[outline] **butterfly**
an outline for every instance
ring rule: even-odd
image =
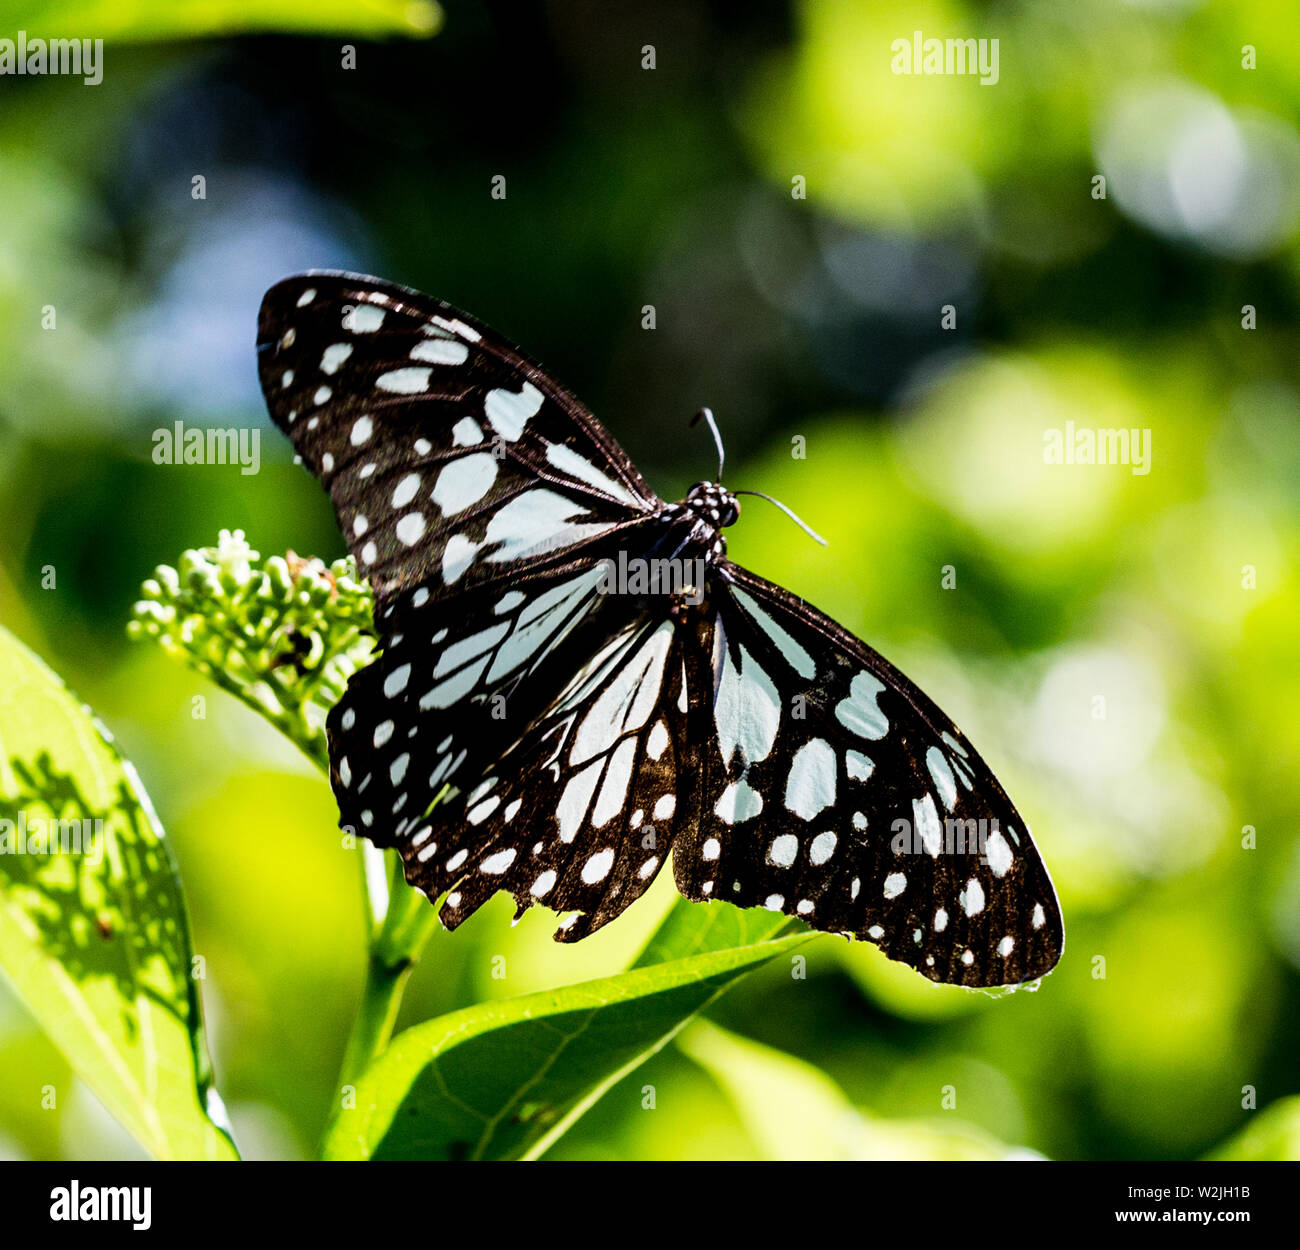
[[[373,591],[380,657],[356,674],[327,718],[331,778],[342,825],[400,853],[408,881],[436,903],[442,923],[453,929],[500,890],[512,895],[520,912],[539,904],[566,915],[556,939],[578,941],[616,918],[649,888],[671,854],[673,879],[684,898],[785,912],[818,929],[867,940],[932,980],[974,987],[1012,985],[1045,975],[1061,957],[1064,930],[1052,883],[1024,822],[977,751],[925,694],[867,645],[801,599],[728,560],[724,530],[739,518],[740,499],[718,482],[700,482],[677,504],[661,501],[596,417],[530,359],[473,317],[412,290],[349,273],[313,271],[285,279],[266,293],[259,316],[259,375],[271,416],[330,495],[347,544]]]

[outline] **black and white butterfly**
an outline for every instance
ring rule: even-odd
[[[660,501],[595,416],[529,359],[473,318],[411,290],[348,273],[312,272],[281,281],[263,299],[258,345],[261,382],[273,418],[329,492],[349,547],[372,587],[382,655],[355,676],[328,720],[331,778],[344,825],[401,854],[409,882],[442,904],[440,918],[453,929],[498,891],[569,914],[556,938],[577,941],[615,918],[649,888],[671,852],[676,886],[687,899],[777,909],[827,931],[865,938],[933,980],[979,987],[1014,984],[1046,974],[1061,956],[1064,931],[1052,884],[1024,823],[981,757],[936,706],[876,652],[800,599],[727,560],[723,529],[739,517],[738,499],[718,483],[698,483],[680,504]],[[702,569],[703,576],[637,593],[611,593],[611,567],[664,568]]]

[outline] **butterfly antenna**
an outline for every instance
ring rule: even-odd
[[[737,495],[750,495],[762,498],[773,504],[799,525],[802,529],[820,545],[827,546],[827,540],[821,536],[808,525],[788,507],[778,500],[762,492],[751,490],[736,490],[730,493]]]
[[[692,429],[703,418],[707,423],[712,433],[718,453],[718,469],[716,481],[720,483],[722,479],[725,454],[721,435],[713,414],[710,408],[704,406],[692,418],[689,424]]]

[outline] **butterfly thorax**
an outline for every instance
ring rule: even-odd
[[[735,523],[740,513],[739,502],[734,494],[715,482],[699,482],[692,487],[684,500],[665,509],[665,517],[683,517],[692,523],[690,545],[694,550],[691,554],[703,554],[710,563],[717,563],[726,557],[726,540],[721,533],[722,529]]]

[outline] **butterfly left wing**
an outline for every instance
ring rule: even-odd
[[[713,620],[713,694],[694,714],[692,740],[716,739],[717,748],[703,752],[697,783],[704,799],[700,823],[674,841],[674,869],[678,889],[692,901],[720,897],[742,906],[763,906],[795,916],[820,929],[863,938],[935,981],[973,986],[1006,986],[1043,976],[1061,957],[1063,931],[1054,889],[1025,824],[991,771],[948,718],[908,679],[865,644],[802,600],[727,561],[717,568],[709,593]]]
[[[360,275],[315,271],[287,278],[266,292],[258,321],[259,376],[270,414],[329,493],[349,549],[373,589],[379,618],[403,592],[422,588],[433,600],[452,602],[464,591],[484,584],[506,588],[518,575],[554,568],[569,571],[585,562],[590,545],[652,517],[662,505],[617,443],[581,403],[522,352],[471,316],[407,288]]]
[[[448,892],[439,917],[453,929],[498,891],[511,892],[521,913],[538,902],[557,912],[575,912],[555,935],[561,941],[577,941],[617,917],[653,883],[681,827],[694,821],[693,795],[678,782],[682,754],[688,751],[683,641],[674,622],[646,612],[624,628],[578,667],[569,685],[485,774],[462,804],[444,805],[401,846],[407,880],[433,900]]]
[[[360,275],[315,271],[284,279],[264,296],[259,322],[259,372],[269,411],[330,495],[349,549],[372,587],[383,654],[355,677],[330,715],[331,779],[344,823],[383,845],[399,844],[443,786],[471,776],[512,741],[497,712],[508,706],[510,724],[521,725],[561,689],[573,670],[569,660],[623,622],[593,582],[600,561],[653,542],[659,501],[616,442],[583,405],[515,347],[471,316],[414,291]]]

